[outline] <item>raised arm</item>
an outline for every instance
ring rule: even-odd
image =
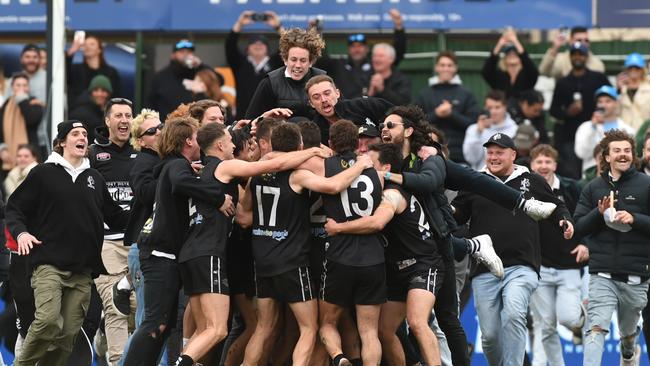
[[[228,160],[220,163],[215,172],[215,177],[223,182],[228,182],[235,177],[249,177],[262,174],[287,170],[296,168],[309,159],[315,156],[324,156],[322,149],[314,147],[306,150],[296,151],[281,154],[271,159],[252,162],[248,162],[240,160]]]

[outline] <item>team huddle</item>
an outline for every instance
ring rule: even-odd
[[[428,115],[417,105],[398,105],[374,96],[344,99],[332,78],[313,66],[324,45],[317,32],[295,29],[282,33],[279,50],[286,65],[266,75],[253,95],[255,115],[226,125],[228,111],[216,100],[204,99],[180,105],[162,120],[157,111],[143,108],[136,117],[130,100],[114,97],[105,104],[103,125],[96,128],[92,145],[87,121],[71,120],[60,123],[49,159],[34,168],[7,201],[6,224],[12,252],[9,281],[17,313],[19,337],[15,365],[87,363],[79,357],[95,334],[106,339],[106,361],[112,366],[158,365],[163,355],[183,344],[174,365],[355,365],[469,365],[468,342],[459,319],[459,292],[469,272],[481,329],[483,353],[491,365],[520,366],[525,361],[528,309],[540,330],[547,358],[560,358],[555,319],[572,330],[579,343],[585,335],[585,365],[599,365],[612,312],[619,305],[622,364],[633,365],[641,353],[636,344],[638,315],[647,302],[648,267],[643,256],[650,226],[647,203],[649,179],[633,168],[634,139],[614,128],[599,143],[599,175],[580,192],[571,192],[555,173],[558,152],[545,143],[530,150],[530,169],[518,164],[516,143],[503,131],[475,144],[481,172],[451,160],[442,132],[430,123]],[[588,309],[581,303],[579,269],[589,259],[590,276]],[[575,286],[561,296],[554,274]],[[179,41],[173,52],[188,52],[194,46]],[[503,97],[493,93],[495,106],[505,108]],[[561,301],[569,311],[561,315],[553,310]],[[602,305],[613,292],[616,301]],[[470,273],[467,258],[474,259]]]

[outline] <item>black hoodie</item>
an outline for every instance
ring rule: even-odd
[[[96,137],[93,145],[89,146],[88,153],[91,167],[97,170],[104,177],[109,193],[114,201],[120,205],[123,209],[128,210],[130,205],[133,194],[129,182],[130,173],[134,163],[137,153],[128,141],[121,147],[112,142],[108,138],[108,128],[104,126],[95,129],[95,133]],[[109,230],[107,226],[104,234],[106,240],[122,240],[125,232]]]
[[[178,256],[180,249],[186,239],[189,232],[190,220],[189,208],[191,199],[198,199],[219,208],[223,203],[225,198],[220,184],[215,181],[205,182],[195,175],[189,161],[181,155],[170,155],[154,168],[154,177],[157,181],[153,219],[148,238],[138,243],[140,252],[140,258],[148,258],[154,250],[163,253]],[[147,231],[149,225],[145,225],[143,232]]]
[[[521,210],[512,211],[502,207],[477,194],[461,191],[457,197],[453,200],[452,205],[455,209],[454,216],[460,225],[470,221],[470,235],[475,236],[488,233],[492,239],[496,253],[502,260],[504,267],[522,265],[530,267],[539,273],[541,262],[541,253],[539,233],[539,224]],[[539,175],[529,172],[527,168],[520,166],[515,166],[515,170],[502,183],[520,191],[526,199],[534,198],[538,200],[555,203],[557,207],[548,220],[557,224],[564,216],[570,220],[570,215],[563,202],[554,195],[546,181]],[[487,272],[487,268],[481,264],[477,270],[476,275]],[[484,173],[496,179],[500,179],[486,172]]]

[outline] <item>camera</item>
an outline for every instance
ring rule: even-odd
[[[263,22],[267,21],[269,17],[267,14],[263,13],[254,13],[250,15],[250,19],[255,22]]]

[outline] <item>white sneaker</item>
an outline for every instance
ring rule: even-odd
[[[548,218],[552,214],[556,207],[556,204],[548,202],[540,201],[532,198],[526,200],[524,206],[523,210],[526,214],[532,218],[537,221]]]
[[[503,278],[504,274],[504,268],[501,260],[494,250],[491,237],[486,234],[482,234],[471,239],[480,242],[480,250],[472,254],[477,260],[485,265],[490,271],[494,275],[499,278]]]
[[[639,344],[635,345],[634,355],[629,359],[624,358],[621,354],[621,360],[620,365],[623,366],[639,366],[640,362],[641,348]]]

